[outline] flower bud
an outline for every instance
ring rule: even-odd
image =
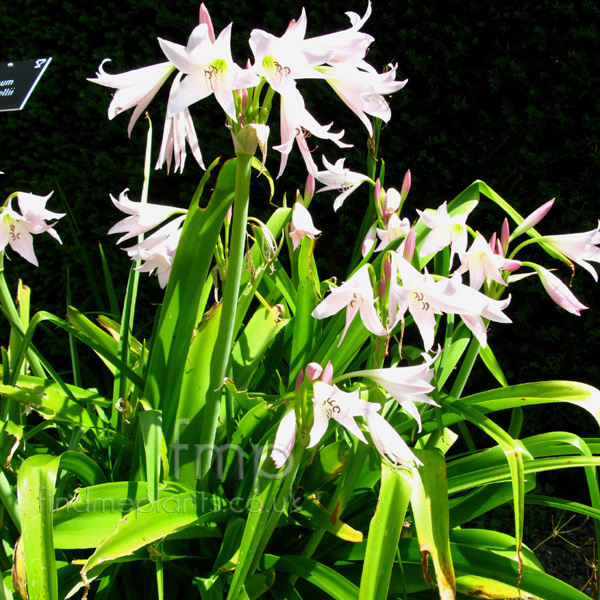
[[[315,362],[311,362],[306,366],[305,371],[306,377],[311,381],[317,381],[323,372],[323,369],[320,364]]]

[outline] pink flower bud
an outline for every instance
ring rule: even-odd
[[[491,248],[492,252],[496,252],[497,250],[497,246],[496,242],[497,238],[496,232],[494,232],[491,237],[489,242],[490,250]]]
[[[545,268],[538,266],[536,269],[543,285],[550,297],[560,306],[569,312],[580,317],[580,311],[588,308],[580,302],[566,285],[556,276]]]
[[[501,241],[497,239],[496,242],[496,247],[494,250],[495,254],[499,255],[500,256],[504,256],[504,250]]]
[[[404,202],[409,192],[411,185],[411,174],[410,170],[407,170],[403,182],[400,194],[401,196],[401,202]]]
[[[522,265],[521,261],[516,260],[506,259],[503,265],[502,266],[502,270],[510,272],[513,272],[521,267]]]
[[[403,252],[402,254],[403,258],[409,262],[411,262],[414,255],[415,247],[415,238],[416,236],[414,227],[411,228],[406,238],[403,243]]]
[[[511,236],[513,239],[524,233],[539,223],[546,215],[552,206],[554,201],[554,198],[538,208],[525,218],[519,226],[515,230]]]
[[[367,233],[363,241],[362,248],[362,256],[365,257],[370,251],[374,245],[377,237],[377,223],[374,223],[370,228]]]
[[[314,195],[315,189],[315,180],[314,175],[308,174],[305,186],[304,195],[304,206],[308,206]]]
[[[305,371],[306,377],[311,381],[317,381],[323,372],[323,368],[319,364],[315,362],[311,362],[306,366]]]
[[[331,362],[332,361],[328,361],[323,372],[321,376],[321,381],[331,385],[333,377],[333,366]]]
[[[374,195],[375,202],[378,212],[382,213],[383,209],[381,194],[382,190],[381,189],[381,184],[379,179],[377,179],[375,185],[373,193]]]
[[[505,256],[508,250],[509,241],[510,237],[510,231],[509,224],[507,218],[505,218],[502,227],[501,233],[501,237],[502,255]]]

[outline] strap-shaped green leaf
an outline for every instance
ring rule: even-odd
[[[396,558],[398,543],[413,486],[413,480],[411,472],[404,470],[395,471],[385,463],[382,463],[381,485],[376,512],[369,528],[360,586],[359,600],[379,600],[387,597],[393,565]]]

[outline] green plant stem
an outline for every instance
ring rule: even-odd
[[[251,174],[251,155],[239,153],[237,157],[235,190],[232,221],[231,244],[228,261],[227,274],[223,291],[223,305],[218,333],[210,373],[210,383],[205,414],[202,427],[201,441],[211,449],[215,439],[220,407],[221,389],[229,361],[237,306],[245,246]],[[212,449],[201,454],[199,490],[207,489],[207,477],[212,461]]]
[[[4,309],[12,321],[16,324],[21,324],[21,319],[10,294],[4,275],[4,252],[0,252],[0,304]],[[27,352],[27,358],[33,373],[38,377],[45,378],[46,374],[39,360],[32,350],[28,347]],[[17,329],[13,328],[22,341],[25,333],[22,328]]]

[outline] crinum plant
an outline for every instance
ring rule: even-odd
[[[536,273],[553,301],[577,316],[585,307],[549,268],[522,258],[527,246],[536,244],[553,259],[582,266],[598,279],[591,262],[600,260],[600,228],[582,234],[543,236],[535,229],[552,205],[547,203],[525,218],[480,180],[435,210],[413,211],[406,207],[412,176],[406,173],[398,189],[387,185],[377,153],[381,122],[392,117],[387,98],[407,83],[396,79],[396,64],[379,74],[364,58],[374,38],[362,31],[371,11],[370,2],[363,17],[350,12],[348,29],[310,38],[305,10],[280,37],[255,28],[248,39],[253,58],[244,69],[232,61],[230,24],[217,36],[205,5],[186,46],[158,39],[167,61],[121,74],[108,74],[103,61],[93,82],[115,89],[108,118],[133,108],[128,134],[164,83],[173,75],[157,165],[183,171],[188,150],[203,169],[202,144],[191,115],[196,103],[215,95],[231,135],[230,161],[212,160],[187,210],[149,202],[150,143],[141,200],[130,200],[126,190],[111,202],[127,216],[110,229],[133,260],[119,322],[103,314],[97,324],[71,307],[66,321],[42,311],[30,319],[22,301],[14,306],[2,278],[1,302],[13,334],[2,364],[3,447],[7,458],[0,478],[0,497],[9,518],[4,521],[4,570],[12,569],[12,582],[4,578],[3,594],[20,593],[23,598],[87,597],[241,599],[354,598],[586,598],[581,592],[545,573],[535,555],[522,543],[526,503],[556,506],[600,519],[600,498],[596,472],[600,442],[560,431],[529,437],[522,433],[523,412],[529,405],[569,402],[583,407],[600,423],[600,392],[585,384],[563,381],[509,384],[488,343],[488,328],[503,330],[510,322],[510,286]],[[335,210],[361,186],[368,204],[347,276],[321,282],[318,271],[320,221],[309,210],[317,181],[324,186],[316,192],[335,192]],[[303,79],[321,79],[361,119],[370,138],[366,175],[348,169],[343,158],[316,166],[310,134],[344,150],[343,134],[317,122],[307,109],[301,92]],[[105,363],[113,388],[87,389],[76,368],[69,383],[32,346],[32,335],[41,321],[49,321],[93,349]],[[308,170],[307,185],[289,208],[284,199],[265,224],[249,214],[252,203],[272,200],[252,193],[252,168],[271,185],[269,139],[274,96],[279,95],[279,178],[296,143]],[[61,217],[19,194],[21,216],[5,204],[0,240],[31,261],[33,251],[26,233],[56,232],[44,219]],[[589,506],[533,493],[537,471],[583,467],[590,492]],[[144,341],[134,336],[139,272],[155,273],[165,293],[152,336]],[[504,503],[514,507],[513,535],[463,526]],[[508,217],[489,238],[469,226],[470,214],[485,202],[494,202]],[[499,388],[462,397],[466,383],[478,360],[497,379]],[[489,447],[475,447],[467,422],[488,435]],[[511,410],[511,426],[505,431],[492,417],[500,410]],[[467,452],[454,450],[460,437]]]

